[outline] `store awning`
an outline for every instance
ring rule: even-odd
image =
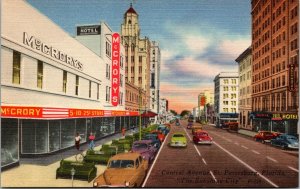
[[[155,113],[151,111],[146,111],[140,115],[143,117],[154,117],[158,115],[158,114]]]

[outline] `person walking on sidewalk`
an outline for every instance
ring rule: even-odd
[[[122,129],[122,136],[125,136],[125,133],[126,131],[124,127]]]
[[[80,144],[81,138],[79,134],[80,133],[77,133],[75,139],[75,145],[77,150],[81,149],[80,148]]]
[[[92,150],[93,150],[93,149],[95,146],[94,142],[95,138],[95,134],[94,136],[92,132],[91,131],[89,138],[89,149]]]

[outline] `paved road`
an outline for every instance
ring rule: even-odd
[[[267,145],[256,142],[250,138],[246,138],[234,133],[227,132],[227,131],[210,126],[204,126],[204,129],[208,131],[213,138],[214,142],[212,145],[195,145],[191,140],[186,148],[172,148],[167,145],[173,133],[179,131],[184,132],[188,139],[192,139],[191,130],[187,130],[185,126],[188,124],[184,121],[180,121],[184,127],[173,126],[155,161],[146,178],[144,184],[145,187],[261,187],[298,187],[298,157],[286,153],[280,149]]]

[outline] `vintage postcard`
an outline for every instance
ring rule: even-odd
[[[293,0],[6,0],[1,0],[1,187],[29,188],[68,187],[89,188],[93,187],[182,188],[299,188],[299,126],[298,122],[299,94],[299,0]]]

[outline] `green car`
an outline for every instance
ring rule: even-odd
[[[187,140],[184,133],[182,132],[177,132],[173,134],[171,138],[171,140],[169,144],[170,146],[175,147],[186,147],[187,145]]]

